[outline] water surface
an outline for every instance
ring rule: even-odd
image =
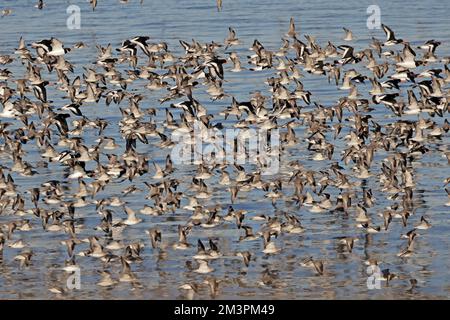
[[[416,186],[414,192],[416,198],[421,200],[409,222],[408,228],[403,228],[398,220],[393,222],[388,232],[370,235],[355,227],[354,219],[329,213],[317,214],[280,200],[274,207],[261,191],[241,192],[233,208],[248,210],[247,219],[258,214],[274,215],[283,210],[298,215],[307,231],[300,235],[282,235],[274,241],[284,250],[276,256],[263,256],[262,241],[238,243],[240,232],[233,224],[227,223],[213,229],[197,228],[189,238],[194,248],[184,251],[169,250],[165,259],[159,259],[156,251],[152,250],[145,229],[156,226],[163,230],[163,241],[170,243],[177,240],[177,225],[185,223],[191,212],[182,209],[159,217],[141,216],[143,223],[125,229],[121,237],[127,243],[138,241],[145,243],[142,262],[133,264],[132,269],[142,286],[136,287],[124,282],[106,290],[96,286],[102,265],[98,258],[76,257],[81,267],[82,287],[57,298],[96,299],[132,298],[147,299],[183,298],[177,286],[188,281],[201,283],[206,277],[193,274],[185,267],[185,263],[192,260],[197,239],[216,238],[225,257],[212,262],[215,277],[224,280],[218,298],[307,299],[373,299],[448,298],[450,290],[450,258],[449,251],[450,219],[442,180],[450,175],[450,169],[439,148],[448,148],[448,133],[443,139],[434,141],[430,152],[414,163]],[[84,72],[82,68],[96,61],[96,44],[119,46],[123,40],[139,35],[149,35],[154,42],[166,41],[171,51],[178,55],[183,52],[178,40],[209,42],[221,42],[226,37],[229,25],[234,28],[242,44],[233,48],[242,58],[243,66],[253,40],[258,39],[267,49],[276,50],[282,45],[281,37],[287,32],[290,17],[294,16],[298,33],[313,35],[322,46],[329,40],[336,44],[344,44],[342,26],[352,29],[357,39],[351,43],[359,50],[367,46],[372,36],[384,39],[383,30],[370,30],[366,27],[367,7],[373,4],[380,5],[382,22],[390,26],[398,36],[417,46],[432,38],[442,42],[436,53],[440,56],[450,56],[449,12],[450,2],[444,1],[385,1],[250,1],[224,0],[223,11],[217,12],[215,1],[196,0],[184,1],[167,0],[163,2],[144,0],[142,7],[137,0],[127,4],[101,0],[93,13],[87,1],[52,1],[41,11],[33,7],[34,1],[7,1],[1,2],[0,7],[14,9],[13,14],[0,19],[0,54],[12,54],[21,35],[29,43],[54,36],[69,46],[82,40],[90,47],[67,54],[66,58],[76,66],[75,75]],[[6,248],[0,268],[0,298],[55,298],[48,289],[54,286],[64,286],[68,275],[61,269],[67,254],[60,241],[67,239],[67,234],[42,231],[39,219],[29,215],[34,230],[27,232],[14,232],[14,240],[23,239],[35,253],[30,266],[20,271],[13,258],[21,250]],[[254,72],[246,70],[239,73],[226,73],[225,91],[240,101],[248,100],[251,92],[259,91],[268,94],[264,79],[273,75],[274,71]],[[105,135],[114,137],[121,147],[116,153],[124,152],[124,143],[116,126],[121,117],[118,105],[106,107],[102,98],[101,103],[83,105],[83,113],[89,118],[101,117],[109,122]],[[378,290],[367,290],[364,260],[374,257],[401,278]],[[317,103],[332,105],[343,94],[323,78],[306,74],[302,81]],[[312,153],[306,149],[306,143],[301,142],[283,155],[279,177],[287,181],[289,174],[287,162],[298,159],[309,169],[320,170],[332,163],[311,161]],[[395,256],[406,243],[399,237],[417,223],[422,215],[426,215],[434,227],[421,233],[415,253],[411,258],[402,259]],[[12,174],[21,193],[50,179],[64,180],[64,172],[59,164],[50,164],[47,169],[38,168],[38,174],[30,178]],[[372,187],[377,203],[369,211],[376,224],[382,224],[382,219],[376,215],[393,203],[379,188],[379,182],[375,174],[364,183]],[[100,222],[94,203],[76,211],[84,226],[79,238],[102,234],[92,230]],[[143,106],[156,108],[159,126],[164,119],[164,110],[157,100],[164,92],[149,93],[141,80],[129,88],[145,95]],[[231,204],[227,187],[217,185],[217,177],[207,182],[215,191],[213,197],[204,202],[205,206],[220,204],[224,210]],[[125,199],[135,211],[152,202],[145,198],[147,176],[132,182],[145,192],[128,195]],[[300,260],[311,255],[326,260],[326,275],[321,277],[299,265]],[[229,98],[212,102],[202,88],[195,96],[210,112],[216,114],[231,103]],[[75,3],[81,7],[81,30],[66,29],[66,7]],[[139,144],[138,151],[147,153],[153,161],[163,162],[168,151],[162,151],[154,145],[159,141],[153,138],[148,145]],[[352,235],[360,238],[352,254],[342,252],[333,237]],[[246,275],[241,273],[242,262],[231,255],[237,250],[251,250],[256,256]],[[179,189],[192,196],[188,188],[195,166],[181,166],[173,176],[184,181]],[[130,183],[116,181],[95,197],[99,199],[119,195]],[[259,285],[263,271],[267,268],[278,273],[279,285],[275,287]],[[372,114],[381,124],[392,122],[392,114],[380,104]],[[50,88],[49,97],[57,107],[67,104],[60,93]],[[40,159],[36,147],[26,146],[28,153],[24,160],[35,163]],[[387,154],[377,152],[372,170],[376,173]],[[23,76],[24,69],[17,60],[9,69],[18,77]],[[83,135],[86,145],[94,145],[95,130]],[[420,282],[414,293],[408,292],[410,277]],[[343,145],[337,145],[333,161],[339,161]],[[115,279],[120,271],[120,264],[114,264],[110,269]],[[209,298],[207,287],[201,287],[198,298]],[[9,167],[11,159],[0,155],[0,165]],[[301,126],[295,131],[300,139],[308,137]],[[0,222],[12,221],[14,217],[0,214]],[[367,94],[370,84],[357,87],[362,94]],[[246,219],[247,223],[257,229],[261,223]],[[115,217],[126,217],[120,208],[115,210]],[[285,195],[292,194],[293,190],[286,184]],[[83,244],[76,247],[76,252],[88,248]],[[68,181],[67,187],[76,187],[76,183]],[[436,122],[442,124],[443,119],[435,118]],[[416,116],[404,117],[415,121]],[[351,174],[351,165],[345,171]],[[336,190],[330,192],[335,198]]]

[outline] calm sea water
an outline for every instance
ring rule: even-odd
[[[189,241],[194,245],[198,239],[216,238],[225,257],[212,262],[215,277],[222,279],[220,298],[284,298],[371,299],[448,298],[450,293],[450,221],[443,181],[450,173],[447,161],[438,150],[449,146],[448,136],[433,143],[431,151],[415,164],[416,197],[422,201],[405,229],[395,220],[388,231],[370,236],[355,227],[355,221],[330,214],[316,214],[279,202],[275,209],[262,191],[242,192],[234,208],[248,210],[247,218],[257,214],[274,215],[279,209],[298,214],[307,231],[301,235],[283,235],[274,241],[284,249],[279,255],[266,257],[261,254],[262,242],[237,243],[241,232],[231,223],[213,229],[196,229]],[[233,48],[244,59],[254,39],[258,39],[267,49],[276,50],[282,45],[281,38],[287,31],[290,17],[295,17],[297,32],[316,36],[317,41],[324,46],[329,39],[336,44],[344,44],[342,27],[350,28],[357,38],[352,44],[358,49],[366,47],[372,36],[384,39],[383,30],[370,30],[366,27],[367,7],[373,4],[380,5],[381,21],[391,27],[399,37],[409,41],[415,46],[433,38],[442,42],[437,51],[438,56],[450,56],[450,2],[436,0],[399,2],[383,1],[249,1],[223,0],[223,11],[217,12],[215,0],[198,0],[182,1],[168,0],[161,2],[145,0],[142,7],[137,0],[127,4],[101,0],[93,13],[87,1],[49,1],[44,11],[34,8],[34,1],[4,1],[0,2],[0,9],[11,8],[14,14],[0,19],[0,54],[12,54],[21,36],[29,43],[54,36],[69,46],[82,40],[90,47],[67,54],[66,58],[76,66],[76,74],[83,72],[82,68],[96,61],[96,44],[119,46],[123,40],[139,35],[149,35],[152,41],[167,41],[170,50],[177,54],[183,51],[177,40],[223,41],[231,25],[243,43]],[[76,257],[81,269],[82,288],[58,298],[96,299],[125,298],[182,298],[177,286],[188,281],[201,282],[205,276],[191,274],[185,266],[196,250],[169,251],[167,257],[160,259],[152,249],[144,230],[157,225],[163,232],[163,242],[176,242],[176,226],[185,222],[190,212],[178,210],[174,213],[156,217],[142,216],[145,222],[125,229],[122,235],[124,242],[141,241],[146,244],[143,262],[131,265],[142,286],[137,289],[123,282],[107,290],[96,286],[102,266],[97,258]],[[39,220],[30,215],[34,229],[28,232],[14,232],[14,240],[23,239],[35,253],[28,268],[19,270],[13,258],[21,250],[5,248],[3,261],[0,265],[0,298],[51,298],[56,296],[47,290],[54,286],[64,286],[68,275],[60,269],[66,257],[66,248],[59,243],[68,237],[62,232],[53,233],[43,231]],[[225,91],[240,101],[247,100],[250,92],[259,90],[268,94],[264,79],[274,72],[245,72],[226,74]],[[375,257],[400,278],[379,290],[367,290],[365,267],[363,261],[370,257]],[[103,100],[100,104],[83,106],[83,113],[90,118],[102,117],[110,122],[104,134],[116,138],[121,147],[117,152],[122,152],[124,144],[119,135],[117,124],[121,117],[118,106],[105,107]],[[411,258],[402,259],[395,256],[406,243],[399,236],[417,223],[421,215],[426,215],[434,227],[421,233],[416,252]],[[314,100],[326,105],[332,104],[343,94],[323,78],[307,75],[303,80],[306,89],[312,92]],[[12,175],[22,192],[51,179],[65,179],[60,166],[51,164],[47,169],[38,169],[38,174],[30,178]],[[310,169],[319,170],[330,163],[312,161],[304,143],[300,143],[283,158],[279,177],[286,179],[289,173],[285,166],[289,161],[298,159]],[[377,176],[372,176],[366,183],[373,188],[377,203],[369,212],[377,224],[383,223],[377,214],[393,203],[380,191]],[[93,204],[76,211],[84,225],[79,237],[97,234],[93,229],[100,221]],[[164,111],[157,100],[163,93],[148,93],[140,82],[130,88],[146,96],[142,106],[158,108],[158,121],[164,120]],[[225,210],[230,203],[229,193],[213,178],[207,182],[215,190],[214,195],[205,205],[221,204]],[[326,275],[322,277],[315,276],[311,270],[299,266],[300,260],[311,255],[325,260]],[[66,7],[75,3],[81,7],[81,30],[66,29]],[[240,274],[241,261],[230,256],[238,249],[257,253],[246,276]],[[346,235],[360,238],[352,254],[341,253],[333,237]],[[212,102],[202,89],[196,95],[212,114],[230,105],[230,99]],[[258,284],[265,268],[278,271],[279,287],[263,287]],[[159,163],[167,155],[154,147],[155,139],[148,145],[140,145],[138,149]],[[118,195],[130,184],[113,182],[96,197],[103,198]],[[144,198],[145,192],[127,196],[126,200],[131,208],[138,210],[150,202]],[[389,123],[391,113],[379,105],[373,113],[379,123]],[[174,176],[188,182],[195,168],[191,166],[179,167]],[[65,104],[61,93],[50,89],[49,96],[56,106]],[[40,160],[35,148],[27,147],[28,154],[24,160],[34,163]],[[8,68],[19,78],[25,71],[18,61]],[[410,277],[419,280],[418,289],[412,294],[407,292]],[[0,155],[0,165],[11,165],[10,159]],[[206,287],[202,287],[198,298],[209,298]],[[120,269],[119,264],[110,268],[115,279]],[[387,154],[378,153],[374,162],[381,162]],[[301,127],[297,129],[297,136],[303,138],[307,136]],[[143,178],[132,182],[144,190]],[[1,215],[0,222],[12,221],[13,217]],[[338,160],[342,146],[337,146],[334,161]],[[91,145],[95,142],[85,133],[85,143]],[[122,210],[117,209],[114,217],[124,217]],[[363,95],[370,86],[358,86]],[[247,220],[256,230],[260,224]],[[187,190],[188,183],[183,183],[179,190]],[[86,249],[86,245],[79,245],[75,251]],[[293,191],[288,187],[283,192],[290,195]],[[440,124],[444,119],[432,119]],[[373,171],[380,169],[375,163]]]

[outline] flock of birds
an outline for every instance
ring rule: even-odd
[[[0,56],[0,98],[2,106],[0,114],[0,265],[4,251],[12,250],[19,269],[27,269],[35,258],[32,244],[24,243],[19,234],[38,228],[65,236],[59,245],[66,248],[64,270],[71,274],[89,257],[94,257],[101,276],[97,286],[113,287],[119,282],[128,282],[140,287],[139,279],[133,271],[133,264],[147,263],[142,257],[143,250],[153,250],[161,260],[182,250],[193,251],[192,258],[184,267],[190,272],[201,274],[200,280],[180,283],[179,288],[188,297],[195,297],[204,284],[213,298],[219,296],[221,287],[233,284],[214,275],[214,261],[232,256],[242,260],[240,274],[244,277],[261,255],[276,255],[283,251],[281,244],[284,237],[309,234],[302,224],[302,213],[329,214],[354,221],[354,233],[333,239],[343,254],[351,254],[362,234],[389,233],[391,224],[403,224],[405,245],[397,257],[404,259],[414,255],[417,237],[432,226],[430,217],[414,215],[421,203],[415,196],[415,164],[427,152],[438,152],[450,163],[450,153],[445,146],[437,150],[432,144],[446,136],[450,128],[447,118],[450,76],[449,57],[440,58],[435,54],[440,42],[431,39],[415,49],[384,24],[385,42],[374,38],[367,49],[359,51],[350,45],[354,38],[353,33],[346,28],[343,39],[347,44],[337,46],[330,42],[322,48],[312,36],[306,35],[303,42],[292,19],[279,49],[272,51],[255,39],[249,56],[243,57],[231,49],[241,43],[232,27],[223,43],[180,42],[185,54],[176,57],[165,42],[153,43],[147,35],[126,39],[119,48],[97,45],[98,55],[93,66],[85,66],[82,75],[74,76],[74,65],[66,58],[87,46],[80,42],[70,48],[54,37],[29,44],[22,38],[13,54]],[[250,128],[280,129],[280,158],[287,157],[286,152],[304,144],[310,154],[300,161],[281,162],[283,174],[264,176],[261,172],[265,164],[261,158],[251,167],[209,159],[192,164],[198,170],[191,176],[179,175],[169,152],[175,145],[170,136],[175,129],[192,134],[194,122],[199,122],[203,131],[225,128],[225,122],[243,130]],[[196,99],[196,92],[205,90],[213,102],[229,98],[223,87],[227,72],[237,73],[245,69],[252,71],[273,70],[273,77],[267,78],[268,92],[254,92],[246,102],[234,99],[219,114],[213,114]],[[333,106],[320,105],[302,83],[303,73],[325,78],[344,93]],[[200,229],[237,228],[241,234],[234,244],[237,250],[224,253],[220,237],[192,240]],[[18,175],[32,179],[40,170],[47,167],[65,172],[65,178],[50,180],[21,193],[13,177]],[[273,212],[254,212],[236,209],[236,205],[246,202],[245,193],[259,189],[273,205]],[[177,212],[185,216],[185,221],[177,226],[178,241],[172,241],[160,225],[143,221],[143,216],[169,217]],[[101,118],[90,119],[84,114],[91,108],[98,108],[101,100],[109,107],[119,104],[121,115],[120,123],[113,123]],[[299,266],[308,268],[319,277],[327,274],[327,260],[318,255],[298,260]],[[167,153],[165,165],[159,164],[138,148],[146,143]],[[98,213],[98,224],[93,231],[85,228],[80,210],[85,207]],[[147,223],[146,240],[123,238],[122,231]],[[156,107],[143,107],[146,96],[160,90],[168,92]],[[258,286],[276,286],[278,279],[275,272],[265,268]],[[393,202],[382,211],[371,211],[377,202],[374,189]],[[145,196],[146,205],[138,211],[131,209],[128,197],[134,194]],[[55,105],[47,94],[48,87],[60,91],[67,105]],[[118,186],[129,183],[118,196],[99,197],[111,186]],[[23,77],[12,73],[7,66],[18,60],[26,71]],[[372,114],[383,108],[391,116],[386,124],[378,122]],[[229,204],[211,202],[217,192],[229,192]],[[260,242],[260,252],[238,249],[247,241]],[[392,281],[399,277],[391,270],[383,268],[380,280]],[[122,142],[104,134],[106,127],[119,131]],[[368,82],[372,86],[368,100],[357,91]],[[49,288],[54,294],[63,294],[68,290],[62,285]],[[31,162],[24,160],[31,149],[41,156]],[[321,170],[311,170],[306,162],[325,163]],[[142,94],[127,89],[134,83],[142,83]],[[443,186],[450,198],[450,177],[444,177]],[[379,266],[382,262],[371,256],[364,264]],[[294,209],[288,212],[278,207],[284,203],[292,204]],[[92,146],[85,142],[95,133],[97,138]],[[412,291],[417,285],[417,279],[408,278]],[[365,183],[371,177],[376,177],[378,186]],[[375,162],[378,153],[387,155],[379,164]],[[156,114],[165,114],[165,121],[156,121]],[[341,154],[334,152],[340,142],[344,148]],[[304,130],[304,137],[298,137],[298,129]],[[418,120],[404,120],[415,115]],[[57,77],[55,82],[44,76]]]

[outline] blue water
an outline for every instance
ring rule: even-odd
[[[422,201],[404,229],[397,219],[392,222],[388,232],[370,235],[357,228],[352,213],[347,218],[330,213],[313,213],[280,200],[274,208],[262,191],[240,192],[234,208],[247,210],[246,223],[257,229],[261,224],[248,219],[258,214],[275,215],[281,210],[298,215],[307,231],[300,235],[284,234],[274,241],[284,250],[279,254],[267,257],[262,254],[262,240],[245,243],[237,242],[243,231],[237,230],[233,222],[211,229],[196,228],[188,238],[193,247],[185,251],[167,250],[167,256],[159,260],[144,231],[157,225],[163,232],[163,243],[174,243],[177,239],[177,225],[185,223],[190,213],[183,209],[157,217],[140,215],[144,222],[125,229],[120,237],[126,243],[140,241],[144,243],[143,262],[132,264],[132,269],[142,286],[136,287],[124,282],[106,290],[96,285],[102,265],[98,258],[76,257],[81,269],[82,288],[56,297],[85,299],[136,298],[184,298],[178,285],[191,281],[201,283],[206,276],[192,274],[185,266],[186,261],[192,261],[197,239],[216,238],[225,257],[210,263],[216,270],[210,275],[223,280],[218,298],[272,298],[379,299],[448,298],[450,291],[450,259],[449,250],[450,220],[443,180],[450,175],[449,165],[438,149],[449,148],[449,134],[427,145],[432,150],[414,163],[416,188],[413,195]],[[92,11],[88,1],[49,1],[43,11],[34,8],[35,1],[16,1],[2,0],[0,9],[10,8],[14,13],[0,19],[0,55],[13,54],[22,35],[28,44],[52,37],[60,39],[68,47],[82,40],[88,47],[70,52],[65,58],[75,65],[75,75],[81,75],[83,66],[94,64],[97,54],[96,45],[119,47],[123,40],[140,35],[149,35],[151,42],[165,41],[175,55],[184,53],[178,41],[222,42],[227,35],[229,26],[233,27],[242,43],[229,49],[238,52],[244,67],[248,67],[245,56],[252,54],[248,49],[256,38],[268,49],[275,51],[283,45],[281,39],[287,31],[290,17],[294,17],[298,34],[314,35],[323,48],[330,39],[335,45],[344,44],[342,26],[351,29],[356,37],[351,43],[357,51],[367,47],[372,37],[384,39],[383,30],[369,30],[366,25],[368,5],[377,4],[381,10],[381,22],[391,27],[399,38],[410,41],[412,48],[432,38],[441,42],[436,52],[439,57],[450,56],[450,2],[446,1],[322,1],[223,1],[223,8],[219,13],[215,1],[197,0],[183,1],[167,0],[163,2],[144,0],[143,6],[136,0],[124,5],[112,0],[100,0],[96,10]],[[36,216],[28,215],[33,227],[31,231],[14,233],[13,240],[22,239],[35,254],[29,267],[19,270],[14,257],[21,250],[6,247],[0,265],[0,298],[52,298],[56,296],[47,290],[54,286],[64,287],[68,275],[62,269],[67,249],[59,243],[69,236],[63,232],[44,232]],[[260,91],[268,96],[265,78],[273,76],[274,70],[259,72],[244,70],[238,73],[226,72],[225,92],[240,101],[247,101],[251,92]],[[110,122],[104,134],[113,137],[122,146],[113,153],[124,152],[124,144],[117,126],[121,116],[118,106],[105,107],[103,98],[98,105],[88,104],[82,108],[83,114],[92,119],[100,117]],[[302,73],[305,89],[311,91],[314,101],[326,105],[333,105],[343,93],[323,77]],[[388,268],[399,277],[380,290],[367,290],[364,261],[370,257],[379,259],[382,268]],[[311,161],[312,153],[306,149],[307,144],[302,141],[288,152],[282,160],[280,176],[285,182],[289,179],[288,162],[299,159],[309,170],[320,170],[328,166],[330,161]],[[51,163],[47,169],[38,168],[36,176],[28,177],[12,174],[19,190],[23,192],[50,179],[64,179],[62,167]],[[406,243],[400,236],[418,223],[423,214],[433,224],[431,229],[422,231],[413,256],[404,260],[395,256]],[[164,91],[150,92],[144,88],[145,82],[137,81],[128,88],[146,96],[140,106],[156,108],[159,127],[165,118],[164,107],[156,100],[164,95]],[[375,224],[382,225],[382,219],[376,215],[393,203],[380,189],[379,179],[374,175],[366,181],[375,193],[376,205],[368,211]],[[80,238],[102,234],[93,230],[100,220],[93,203],[76,211],[84,228],[80,230]],[[205,206],[220,204],[224,212],[231,203],[227,188],[219,185],[216,176],[206,183],[215,190],[213,197],[203,202]],[[144,192],[126,196],[129,206],[137,211],[152,202],[144,198],[147,193],[143,182],[151,179],[152,173],[132,182]],[[212,102],[202,87],[194,94],[210,113],[216,114],[231,103],[230,97]],[[66,26],[66,9],[71,3],[81,7],[81,30],[69,30]],[[298,263],[309,255],[324,260],[326,273],[321,278]],[[138,144],[138,151],[147,153],[152,160],[163,162],[168,151],[156,148],[157,139],[152,138],[149,145]],[[180,166],[173,176],[182,180],[180,190],[192,196],[188,188],[195,166]],[[340,252],[334,236],[355,236],[359,239],[351,255]],[[131,183],[114,181],[97,195],[96,199],[118,196]],[[255,256],[246,275],[241,274],[242,260],[231,256],[237,250],[251,250]],[[278,271],[279,287],[260,286],[261,275],[265,268]],[[392,122],[392,113],[379,104],[371,114],[381,124]],[[49,87],[49,96],[57,108],[68,102],[62,99],[63,94]],[[27,145],[28,155],[23,159],[33,164],[40,160],[36,147]],[[26,70],[18,61],[6,66],[19,79]],[[388,154],[379,151],[370,172],[379,173],[380,163]],[[83,135],[86,145],[94,145],[96,130],[87,129]],[[413,293],[407,292],[410,277],[419,280],[418,287]],[[339,161],[344,146],[337,141],[333,161]],[[121,263],[114,263],[109,267],[114,279],[118,278]],[[196,298],[209,299],[208,288],[203,285]],[[301,126],[296,128],[297,137],[304,140],[308,135]],[[0,223],[18,220],[14,216],[1,214]],[[7,167],[12,163],[10,158],[0,155],[0,164]],[[371,84],[357,86],[360,94],[367,94]],[[114,208],[116,218],[125,218],[121,208]],[[282,194],[289,195],[294,191],[286,184]],[[76,192],[77,182],[69,182],[67,186]],[[76,247],[76,252],[87,248],[86,243]],[[335,200],[337,190],[328,190]],[[434,121],[442,125],[443,119],[435,117]],[[405,116],[405,119],[416,120],[417,116]],[[350,164],[344,172],[352,173]],[[341,137],[350,131],[344,128]],[[120,71],[131,69],[124,65]],[[183,199],[182,206],[187,205],[187,199]],[[26,209],[33,205],[27,201]],[[444,68],[440,62],[436,67]]]

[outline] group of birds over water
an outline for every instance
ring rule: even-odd
[[[366,49],[356,50],[351,44],[355,36],[345,27],[341,46],[329,42],[323,47],[310,35],[301,36],[292,17],[279,49],[271,50],[255,39],[246,57],[233,50],[243,44],[231,26],[226,40],[219,42],[179,41],[183,53],[177,56],[165,42],[154,42],[150,36],[137,36],[126,40],[118,47],[97,45],[96,60],[77,76],[70,58],[88,45],[80,42],[68,47],[55,37],[29,43],[22,37],[13,53],[0,57],[0,264],[10,263],[25,272],[37,258],[32,244],[24,242],[20,234],[39,229],[61,235],[64,240],[55,240],[65,261],[61,268],[70,275],[90,257],[99,271],[98,287],[114,288],[119,282],[129,282],[136,288],[143,287],[133,269],[137,264],[154,263],[142,257],[147,249],[163,260],[182,251],[192,252],[191,259],[180,266],[198,277],[179,284],[179,291],[191,299],[207,289],[211,297],[219,297],[223,286],[243,285],[246,274],[263,261],[260,256],[276,256],[283,252],[282,240],[308,236],[309,229],[301,222],[305,214],[330,215],[336,219],[346,219],[354,225],[353,232],[332,239],[342,254],[351,255],[363,237],[390,232],[393,224],[400,224],[405,245],[397,254],[399,260],[416,255],[416,244],[432,225],[433,216],[415,214],[422,204],[416,196],[416,166],[427,153],[439,153],[445,166],[450,164],[450,152],[447,145],[438,142],[449,137],[448,106],[450,75],[450,57],[439,57],[436,52],[441,42],[430,40],[416,47],[396,36],[391,28],[382,24],[385,40],[373,38]],[[190,164],[195,169],[190,176],[172,161],[170,150],[177,144],[170,138],[175,129],[188,135],[193,132],[194,123],[200,123],[202,133],[228,126],[245,130],[251,128],[280,131],[280,172],[272,176],[261,175],[266,163],[260,158],[250,166],[209,158]],[[227,73],[271,72],[266,80],[267,92],[253,91],[247,101],[240,101],[226,92]],[[324,77],[343,94],[333,105],[322,105],[301,81],[307,77]],[[328,276],[326,257],[306,255],[298,258],[298,265],[318,277]],[[215,261],[227,258],[239,259],[239,282],[215,276]],[[64,173],[64,179],[52,179],[21,192],[16,177],[29,179],[30,184],[46,168]],[[199,238],[203,230],[237,230],[240,236],[232,241],[233,251],[225,251],[220,237]],[[272,204],[273,211],[236,209],[246,202],[246,194],[256,190],[264,195],[260,200]],[[86,117],[90,110],[118,107],[121,117],[117,124],[100,117]],[[418,279],[400,277],[394,270],[382,268],[380,281],[405,281],[413,292]],[[264,268],[257,286],[270,287],[280,285],[277,271]],[[160,163],[139,149],[146,145],[167,155]],[[156,92],[165,92],[155,107],[144,107],[145,100]],[[94,229],[84,226],[86,210],[95,213],[97,224]],[[449,195],[449,201],[441,205],[450,206],[450,177],[443,177],[439,189]],[[137,239],[124,237],[125,230],[142,227],[145,233]],[[299,160],[289,161],[289,154],[301,146],[307,151]],[[184,218],[171,225],[153,223],[176,214]],[[129,200],[130,195],[140,196],[145,205],[137,211]],[[70,291],[61,284],[47,288],[54,294],[63,295]],[[383,261],[370,256],[361,264],[369,266],[382,266]],[[26,72],[20,76],[7,68],[16,62]],[[391,203],[384,208],[378,207],[375,192]],[[210,96],[207,106],[196,98],[200,91]],[[105,135],[107,128],[115,131],[121,139]],[[368,98],[360,93],[361,87],[369,85]],[[259,243],[258,250],[249,249],[248,242]],[[12,262],[1,258],[8,252],[12,252]],[[108,189],[125,186],[118,195]],[[211,104],[222,109],[219,113],[211,113]],[[48,96],[49,87],[61,97]],[[229,194],[224,198],[216,199],[218,193]],[[175,239],[167,226],[175,228]],[[379,121],[379,113],[388,115]],[[309,163],[321,168],[314,171]],[[39,10],[45,6],[39,1]]]

